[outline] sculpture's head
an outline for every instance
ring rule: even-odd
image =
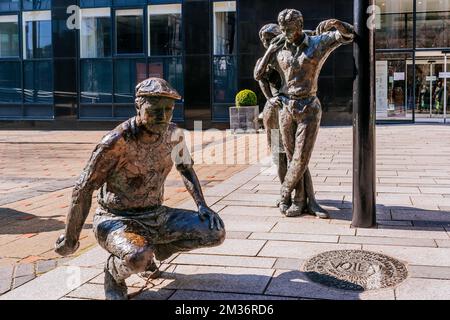
[[[268,49],[270,45],[272,40],[276,37],[281,34],[281,31],[279,25],[275,24],[265,24],[261,29],[259,33],[260,38],[265,48]]]
[[[286,36],[286,41],[290,43],[294,43],[300,41],[303,37],[304,20],[301,12],[297,10],[293,9],[286,9],[279,13],[278,22],[280,26],[281,32]]]
[[[181,97],[164,79],[156,78],[150,78],[143,81],[136,86],[136,98],[135,102],[137,113],[138,123],[146,127],[149,131],[158,132],[162,132],[166,130],[172,119],[175,101],[181,99]]]

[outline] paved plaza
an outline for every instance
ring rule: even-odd
[[[196,169],[202,183],[208,204],[219,213],[225,222],[227,237],[223,245],[179,254],[162,263],[160,277],[149,280],[136,275],[127,280],[131,299],[224,299],[384,299],[450,299],[450,143],[450,127],[442,125],[393,125],[377,127],[377,227],[370,229],[351,228],[352,176],[352,127],[325,127],[321,129],[310,166],[318,201],[330,211],[332,219],[322,220],[309,216],[285,219],[274,205],[279,193],[279,183],[265,151],[263,134],[239,135],[232,137],[243,142],[244,148],[227,145],[207,132],[205,141],[193,145],[193,153],[221,152],[235,156],[246,153],[246,163],[213,164],[197,162]],[[96,245],[92,233],[92,213],[95,209],[95,203],[82,235],[80,251],[74,256],[60,260],[52,250],[54,241],[63,230],[72,186],[93,148],[104,132],[27,132],[3,131],[0,136],[0,287],[1,299],[103,299],[103,265],[107,253]],[[311,282],[302,269],[306,260],[327,250],[364,250],[385,254],[407,264],[408,278],[397,287],[359,292],[334,289]],[[171,172],[166,184],[166,205],[191,209],[195,208],[176,172]]]

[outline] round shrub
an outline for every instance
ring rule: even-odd
[[[251,90],[241,90],[236,96],[236,107],[247,106],[253,106],[257,105],[257,97],[255,93]]]

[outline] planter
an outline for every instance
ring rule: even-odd
[[[229,107],[230,121],[230,129],[236,133],[237,132],[249,133],[250,132],[257,132],[259,128],[258,118],[259,114],[259,106],[243,106],[239,107]]]

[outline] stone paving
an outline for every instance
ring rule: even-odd
[[[310,166],[319,202],[331,212],[332,220],[320,220],[310,216],[295,218],[282,217],[275,206],[279,188],[274,168],[267,164],[254,164],[206,190],[207,201],[223,218],[227,231],[227,239],[222,246],[178,254],[161,264],[162,275],[156,280],[147,281],[136,275],[127,280],[132,299],[219,299],[351,299],[450,299],[450,166],[450,146],[447,142],[450,138],[450,127],[441,125],[403,125],[399,126],[381,126],[377,128],[377,209],[378,227],[370,229],[351,228],[352,131],[350,127],[334,128],[321,128],[316,148]],[[325,251],[342,249],[361,249],[386,254],[407,264],[409,277],[395,288],[357,292],[339,290],[312,283],[301,269],[308,258]],[[60,266],[5,294],[0,299],[103,299],[103,264],[107,254],[97,246],[74,259],[63,262]],[[178,206],[193,209],[193,202],[189,199]]]

